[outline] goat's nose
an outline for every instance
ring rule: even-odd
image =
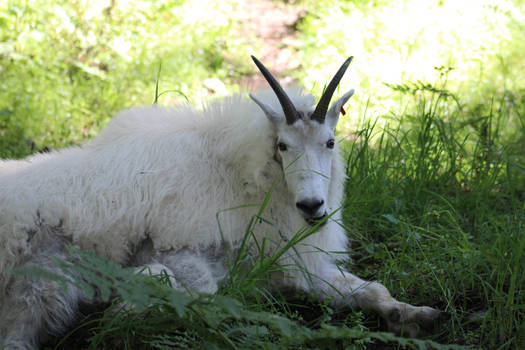
[[[299,202],[296,203],[297,208],[298,208],[305,213],[311,216],[315,215],[320,207],[324,204],[324,200],[314,199],[310,199],[308,200],[303,200]]]

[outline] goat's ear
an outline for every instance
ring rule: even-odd
[[[261,101],[257,98],[251,93],[249,95],[252,100],[261,108],[266,115],[273,123],[277,123],[283,121],[284,117],[280,115],[276,112],[273,110],[271,106]]]
[[[335,127],[338,121],[339,116],[341,109],[348,100],[354,93],[354,89],[352,89],[347,92],[340,98],[337,101],[333,102],[331,106],[326,115],[326,120],[332,128],[336,128]]]

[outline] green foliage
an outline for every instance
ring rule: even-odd
[[[523,164],[523,129],[511,134],[504,129],[510,118],[518,117],[523,124],[522,104],[509,106],[506,99],[492,100],[490,106],[471,108],[440,83],[430,84],[420,82],[392,87],[413,100],[401,113],[387,116],[391,123],[382,128],[368,121],[358,127],[351,142],[347,143],[347,171],[349,175],[344,213],[353,236],[356,259],[350,270],[362,270],[365,277],[382,280],[400,299],[420,304],[428,304],[451,313],[452,319],[446,330],[438,339],[444,343],[459,339],[466,343],[489,348],[521,348],[524,344],[525,310],[524,277],[525,259],[522,253],[525,243],[524,226],[525,170]]]
[[[151,104],[155,98],[153,94],[158,67],[162,61],[163,74],[170,79],[159,83],[163,101],[169,103],[184,101],[185,96],[194,101],[200,100],[209,93],[202,83],[205,78],[215,77],[227,80],[246,70],[247,62],[238,58],[249,56],[241,38],[236,40],[236,24],[226,18],[227,4],[174,1],[135,2],[99,1],[95,3],[83,0],[73,1],[44,0],[32,1],[0,1],[0,158],[18,158],[46,147],[57,148],[80,143],[94,136],[118,111],[133,105]],[[191,15],[199,10],[199,18]]]
[[[53,259],[61,273],[53,273],[36,267],[19,269],[18,273],[55,280],[64,288],[74,285],[82,290],[91,298],[96,296],[103,301],[116,300],[100,316],[89,321],[91,335],[89,342],[89,349],[105,349],[124,348],[143,349],[202,348],[225,349],[288,349],[292,348],[319,349],[331,349],[342,346],[348,349],[363,349],[365,345],[374,342],[393,343],[408,349],[458,349],[462,347],[441,345],[433,341],[401,338],[388,333],[363,331],[359,328],[337,327],[326,324],[317,329],[309,328],[286,316],[261,310],[254,311],[252,306],[222,293],[211,295],[204,294],[190,295],[172,288],[165,274],[153,276],[125,268],[103,259],[92,253],[69,247],[69,255],[72,262]],[[56,344],[54,348],[58,348],[76,333],[72,332]],[[261,275],[261,279],[270,277]]]

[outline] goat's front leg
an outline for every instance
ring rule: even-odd
[[[401,302],[392,297],[386,287],[377,282],[365,281],[346,271],[341,270],[334,266],[330,266],[321,275],[323,281],[316,286],[316,292],[324,298],[331,297],[334,304],[339,305],[348,305],[366,310],[372,310],[376,312],[387,321],[389,330],[398,334],[403,334],[412,337],[424,334],[424,332],[433,328],[442,313],[438,310],[425,306],[420,307]]]

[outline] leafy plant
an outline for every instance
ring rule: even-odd
[[[105,260],[92,253],[69,247],[70,261],[53,259],[61,273],[53,273],[36,267],[19,269],[18,273],[55,280],[62,288],[76,287],[85,292],[90,299],[97,297],[98,301],[108,302],[115,298],[112,304],[100,316],[89,321],[91,335],[89,342],[89,349],[121,348],[152,349],[199,347],[233,349],[244,349],[275,348],[279,349],[300,348],[313,348],[330,349],[336,346],[359,349],[373,341],[396,343],[403,347],[425,349],[429,347],[436,349],[459,349],[459,346],[445,346],[432,341],[400,338],[388,333],[362,331],[358,328],[336,327],[323,323],[319,329],[311,329],[286,316],[259,310],[254,311],[252,306],[224,294],[209,295],[205,294],[190,295],[172,288],[165,274],[150,276]],[[74,331],[56,344],[55,348],[60,348]],[[271,255],[270,260],[276,259]]]

